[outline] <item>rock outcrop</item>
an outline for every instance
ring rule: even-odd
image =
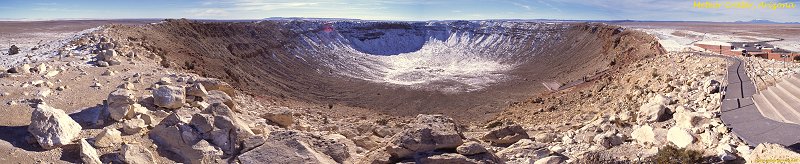
[[[495,128],[481,138],[483,140],[491,143],[495,145],[509,145],[515,143],[521,139],[525,139],[529,138],[527,132],[519,125],[514,124],[510,125],[507,125]]]
[[[252,131],[241,121],[233,113],[225,104],[217,103],[211,105],[200,113],[193,114],[191,119],[188,122],[180,119],[180,116],[174,113],[163,120],[150,131],[149,135],[156,143],[179,155],[186,163],[201,163],[204,161],[215,161],[219,159],[223,156],[229,156],[239,154],[242,147],[243,142],[254,135]]]
[[[229,84],[219,79],[211,78],[199,78],[195,80],[195,83],[199,83],[203,85],[206,90],[211,91],[216,90],[221,91],[227,94],[228,95],[235,95],[235,89]]]
[[[240,163],[293,163],[297,162],[302,163],[345,163],[349,161],[352,155],[347,144],[332,138],[296,131],[291,131],[285,130],[271,132],[268,137],[262,145],[255,148],[242,154],[237,157]]]
[[[412,157],[414,154],[428,152],[440,149],[454,149],[463,144],[464,137],[454,120],[442,115],[423,115],[421,114],[416,117],[416,121],[407,129],[395,135],[390,139],[389,144],[386,148],[388,153],[394,158],[400,159]]]
[[[466,155],[472,155],[489,152],[484,147],[477,142],[472,141],[474,142],[469,142],[465,143],[460,146],[457,147],[456,150],[459,154]]]
[[[155,105],[165,108],[170,109],[177,109],[183,107],[185,100],[185,93],[186,93],[185,89],[181,87],[177,87],[173,86],[164,85],[159,87],[153,91],[153,97]]]
[[[540,143],[526,139],[522,139],[508,147],[496,153],[497,156],[506,161],[514,159],[531,159],[534,161],[549,156],[552,152],[548,149],[546,144]]]

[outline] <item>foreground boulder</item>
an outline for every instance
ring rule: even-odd
[[[96,57],[98,62],[103,62],[107,63],[108,66],[121,64],[120,60],[118,58],[119,56],[115,50],[111,49],[106,49],[108,50],[104,50],[100,51]]]
[[[208,92],[202,84],[203,83],[196,83],[192,85],[187,87],[186,88],[186,95],[189,96],[193,96],[197,97],[206,98],[207,97],[209,93]]]
[[[639,144],[644,145],[651,145],[655,143],[655,134],[652,127],[648,125],[644,125],[640,127],[633,130],[631,134],[631,138],[639,143]]]
[[[290,109],[286,107],[281,107],[279,108],[271,108],[268,112],[261,115],[261,117],[266,119],[276,124],[281,127],[285,127],[283,128],[289,127],[294,123],[294,119],[293,116],[294,110]]]
[[[712,79],[704,83],[704,89],[707,94],[712,94],[719,93],[720,89],[720,82],[717,81]]]
[[[120,154],[121,154],[121,160],[126,163],[129,164],[150,164],[155,163],[155,158],[153,154],[148,150],[144,147],[138,144],[126,144],[122,146]]]
[[[102,163],[97,153],[96,149],[89,144],[85,139],[81,139],[80,142],[80,147],[81,147],[80,151],[80,155],[83,163],[86,164],[102,164]]]
[[[617,133],[617,130],[613,129],[608,131],[595,135],[592,140],[594,143],[605,148],[610,148],[622,144],[626,138],[623,134]]]
[[[535,161],[534,164],[559,164],[564,162],[565,161],[564,157],[560,156],[549,156]]]
[[[549,156],[552,152],[548,149],[546,144],[542,143],[535,142],[528,139],[522,139],[508,147],[496,153],[498,157],[502,159],[507,161],[512,160],[516,158],[525,158],[535,160],[533,161]]]
[[[484,147],[477,142],[473,142],[475,141],[471,142],[468,142],[460,146],[456,149],[459,154],[466,155],[472,155],[489,152]]]
[[[177,87],[164,85],[157,88],[153,93],[154,104],[160,107],[171,109],[176,109],[180,108],[184,105],[185,99],[185,89],[182,87]]]
[[[642,105],[639,110],[639,119],[648,122],[655,122],[662,121],[666,120],[667,116],[667,111],[666,106],[672,101],[668,97],[661,95],[657,95],[649,100],[646,104]]]
[[[28,128],[28,130],[43,149],[51,149],[65,145],[70,143],[80,134],[82,127],[62,110],[51,107],[44,104],[39,104],[35,110],[34,108],[31,118],[31,123]]]
[[[525,139],[529,138],[527,132],[519,125],[513,124],[515,125],[510,125],[499,127],[493,129],[488,133],[482,137],[482,140],[490,142],[494,145],[507,145],[515,143],[521,139]]]
[[[470,159],[465,156],[460,154],[450,153],[447,153],[443,154],[433,155],[425,157],[424,157],[418,160],[421,163],[440,163],[459,164],[479,163],[478,161]]]
[[[136,97],[134,96],[134,92],[130,90],[122,88],[120,88],[109,94],[107,100],[108,106],[106,108],[110,118],[115,121],[120,121],[126,118],[130,118],[134,115],[133,106],[137,101]]]
[[[342,140],[333,139],[297,131],[274,131],[269,134],[269,136],[262,145],[242,154],[237,157],[240,163],[347,163],[351,156],[351,152],[346,143],[341,142]]]
[[[700,126],[703,119],[701,115],[695,112],[681,112],[673,114],[674,117],[673,117],[676,122],[675,126],[680,127],[686,129],[692,129],[692,128]]]
[[[235,90],[232,86],[225,82],[219,79],[211,78],[200,78],[195,80],[195,83],[199,83],[203,85],[206,90],[211,91],[216,90],[224,92],[228,95],[231,96],[235,95]]]
[[[463,144],[464,136],[453,119],[440,115],[425,115],[421,114],[416,117],[416,121],[407,129],[402,132],[395,135],[390,139],[387,151],[393,158],[406,158],[418,153],[428,152],[439,149],[454,149]]]
[[[209,104],[218,103],[222,103],[224,104],[230,108],[235,111],[237,111],[236,105],[232,98],[226,93],[221,91],[215,90],[211,91],[209,91],[207,95],[206,100]]]
[[[673,127],[668,130],[667,135],[667,140],[680,148],[684,148],[691,144],[695,141],[695,138],[685,129],[678,127]]]
[[[145,128],[147,127],[147,125],[143,119],[138,118],[134,118],[134,119],[127,120],[123,122],[123,132],[128,135],[136,134],[140,132]]]
[[[94,139],[94,145],[98,147],[111,147],[116,145],[117,144],[122,142],[121,134],[122,133],[114,128],[106,128],[97,135]]]
[[[181,120],[179,115],[174,113],[164,119],[149,132],[149,136],[160,146],[178,155],[182,158],[184,163],[207,163],[210,161],[218,161],[223,156],[230,156],[238,154],[242,147],[244,141],[254,135],[250,129],[240,121],[226,105],[216,102],[201,112],[193,115],[190,121]]]
[[[212,161],[222,155],[222,151],[213,147],[206,141],[204,141],[200,133],[196,131],[193,127],[180,120],[178,115],[174,113],[173,114],[164,119],[149,132],[149,135],[159,147],[163,147],[181,157],[184,163],[203,163],[203,161]]]
[[[211,133],[222,132],[227,132],[225,136],[234,140],[230,140],[238,143],[254,135],[254,134],[247,125],[236,117],[234,112],[224,104],[218,103],[214,103],[207,108],[201,113],[208,114],[214,117],[214,127],[215,129],[211,131]],[[213,134],[212,134],[212,137],[220,137]],[[223,151],[229,152],[223,148]],[[231,148],[232,150],[239,148]],[[204,135],[208,137],[208,134]]]

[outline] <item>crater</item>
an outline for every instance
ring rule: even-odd
[[[324,104],[336,104],[373,109],[396,115],[414,115],[422,113],[441,113],[471,121],[481,121],[511,105],[535,95],[549,92],[543,83],[579,85],[589,77],[596,79],[614,75],[614,71],[632,61],[664,52],[654,38],[646,34],[609,25],[594,23],[571,23],[500,21],[439,21],[417,22],[355,21],[312,21],[300,20],[245,22],[199,22],[184,20],[169,20],[160,23],[141,26],[116,26],[108,31],[116,38],[135,38],[152,51],[160,54],[164,66],[181,68],[202,75],[226,80],[245,93],[278,99]],[[475,115],[488,115],[476,120]]]

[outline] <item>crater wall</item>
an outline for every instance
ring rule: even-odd
[[[323,104],[340,104],[380,110],[390,114],[411,115],[422,113],[445,113],[454,117],[461,117],[480,122],[475,116],[486,118],[516,101],[524,100],[534,94],[544,92],[543,82],[565,83],[589,76],[613,76],[614,71],[632,61],[640,60],[649,56],[663,54],[663,50],[653,37],[640,32],[626,30],[620,27],[594,23],[558,23],[491,21],[396,22],[318,21],[296,21],[220,22],[209,23],[184,20],[170,20],[159,23],[141,26],[116,25],[107,29],[113,37],[139,41],[150,50],[158,54],[163,66],[182,69],[206,76],[224,79],[245,93],[261,96]]]

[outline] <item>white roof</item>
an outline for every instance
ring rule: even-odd
[[[729,46],[731,46],[731,44],[726,42],[717,41],[709,40],[701,40],[703,41],[699,41],[694,44],[714,45]]]

